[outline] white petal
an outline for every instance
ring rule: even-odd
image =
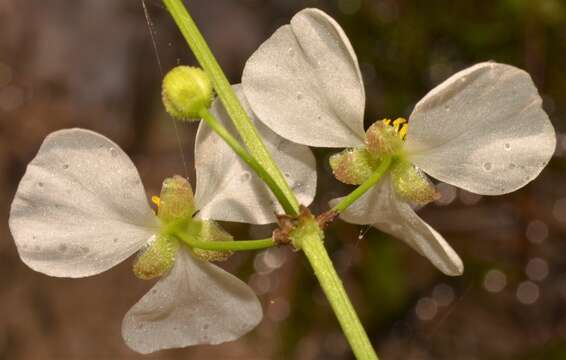
[[[443,273],[453,276],[463,274],[463,264],[459,257],[442,236],[419,217],[408,204],[399,199],[392,188],[389,176],[359,199],[342,214],[341,218],[348,222],[356,224],[371,224],[380,230],[403,240],[419,253],[429,259]],[[340,199],[331,200],[331,205],[336,204]]]
[[[512,66],[494,63],[480,63],[456,74],[434,89],[417,104],[410,118],[406,145],[414,163],[435,178],[478,194],[493,195],[511,192],[525,185],[536,177],[546,165],[554,152],[556,140],[554,129],[541,105],[541,99],[529,75],[525,72]]]
[[[32,269],[52,276],[71,277],[84,277],[102,272],[117,264],[141,248],[152,235],[156,225],[156,219],[149,205],[137,170],[127,155],[114,143],[102,135],[83,129],[68,129],[52,133],[44,141],[37,155],[30,163],[20,183],[11,207],[9,225],[21,258]]]
[[[261,306],[253,291],[243,282],[216,266],[193,257],[186,249],[182,248],[178,253],[176,262],[170,273],[163,278],[137,303],[127,312],[122,325],[122,335],[128,346],[137,352],[148,353],[162,349],[183,347],[200,344],[217,344],[237,339],[253,329],[261,321],[262,315]]]
[[[305,9],[294,16],[290,24],[281,27],[251,56],[245,67],[242,78],[244,90],[253,110],[263,122],[280,135],[295,142],[311,146],[328,147],[352,147],[360,145],[364,138],[363,119],[365,103],[365,95],[363,83],[356,56],[348,39],[339,25],[325,13],[316,9]]]
[[[275,222],[274,212],[282,213],[283,211],[268,188],[233,151],[221,138],[212,131],[206,123],[201,122],[197,135],[195,149],[195,164],[197,177],[195,199],[199,212],[198,217],[219,220],[263,224]],[[306,206],[312,202],[316,191],[316,162],[311,150],[306,146],[293,143],[280,137],[257,120],[249,108],[239,85],[233,86],[246,110],[255,124],[273,158],[283,171],[289,184],[295,192],[300,203]],[[211,111],[233,135],[238,134],[218,98],[213,105]]]

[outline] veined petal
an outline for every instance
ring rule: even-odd
[[[456,74],[434,89],[417,104],[411,116],[406,145],[413,162],[428,174],[440,180],[478,194],[493,195],[511,192],[525,185],[536,177],[546,165],[554,152],[556,140],[555,131],[541,105],[542,101],[530,77],[526,72],[512,66],[494,63],[480,63]]]
[[[280,27],[250,58],[246,64],[242,78],[244,90],[252,109],[262,121],[278,134],[289,140],[310,146],[329,147],[355,147],[361,145],[364,139],[363,119],[365,103],[365,95],[363,83],[356,56],[350,43],[341,27],[328,15],[318,9],[306,9],[294,15],[290,24]]]
[[[122,325],[122,334],[127,346],[140,353],[148,353],[163,349],[183,347],[200,344],[217,344],[237,339],[253,329],[261,321],[262,315],[261,305],[252,290],[244,283],[232,275],[214,265],[197,259],[185,248],[181,248],[174,266],[170,273],[163,278],[127,312]]]
[[[453,276],[463,274],[463,265],[460,258],[440,234],[420,218],[408,204],[400,200],[392,188],[389,176],[365,194],[344,212],[341,214],[341,218],[348,222],[356,224],[370,224],[382,231],[401,239],[422,255],[429,259],[443,273]],[[340,199],[331,200],[331,205],[336,204]]]
[[[157,220],[149,206],[138,172],[128,156],[114,143],[102,135],[84,129],[68,129],[52,133],[44,141],[37,155],[30,163],[20,183],[11,207],[9,225],[20,256],[24,262],[33,269],[51,276],[68,277],[83,277],[100,273],[119,263],[142,247],[154,233],[157,226]]]
[[[195,201],[200,211],[197,215],[198,218],[261,224],[276,222],[274,212],[283,213],[282,209],[268,188],[219,136],[212,131],[205,122],[201,122],[197,133],[195,149],[196,184]],[[234,88],[244,107],[254,122],[272,156],[283,172],[289,184],[295,192],[300,203],[306,206],[312,202],[316,191],[316,162],[311,150],[307,146],[296,144],[282,138],[258,121],[249,108],[240,86],[235,84]],[[218,98],[213,104],[211,111],[234,136],[239,137],[230,119]]]

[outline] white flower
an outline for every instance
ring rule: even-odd
[[[457,73],[435,88],[416,105],[409,119],[409,126],[403,151],[412,163],[434,178],[478,194],[493,195],[508,193],[525,185],[536,177],[548,162],[555,148],[555,132],[546,114],[541,107],[541,99],[530,77],[526,72],[509,65],[488,62],[478,64]],[[252,109],[261,121],[284,138],[309,146],[365,148],[366,135],[363,126],[365,99],[364,87],[356,56],[344,32],[334,20],[320,10],[306,9],[294,16],[289,24],[278,29],[248,60],[242,78],[242,86]],[[460,274],[463,270],[462,261],[439,234],[415,214],[411,206],[392,189],[391,176],[386,176],[382,181],[351,206],[341,217],[347,221],[359,224],[370,224],[405,241],[423,255],[427,257],[443,272],[450,275]]]
[[[76,278],[94,275],[107,270],[138,251],[154,244],[162,226],[149,205],[137,170],[126,154],[114,143],[105,137],[89,130],[71,129],[54,132],[46,138],[37,155],[30,163],[17,191],[11,209],[9,223],[21,259],[32,269],[52,276]],[[201,344],[216,344],[236,339],[254,328],[262,318],[262,309],[254,293],[245,283],[214,265],[198,259],[187,246],[174,247],[172,268],[125,316],[122,329],[125,342],[137,352],[148,353],[161,349]],[[264,185],[217,136],[201,123],[196,142],[197,183],[194,207],[200,210],[194,218],[247,222],[261,224],[275,221],[272,197]],[[292,143],[280,138],[263,126],[261,130],[277,161],[295,184],[301,201],[306,204],[310,203],[314,195],[316,180],[311,174],[316,162],[308,147]],[[213,111],[227,126],[228,122],[218,102],[213,105]]]

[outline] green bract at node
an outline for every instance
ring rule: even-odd
[[[185,66],[177,66],[168,72],[163,80],[162,87],[162,98],[166,111],[174,118],[178,120],[192,120],[199,119],[201,110],[210,108],[213,98],[213,86],[207,74],[200,68]]]

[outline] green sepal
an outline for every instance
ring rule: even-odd
[[[439,195],[435,187],[425,174],[408,161],[398,161],[393,167],[391,171],[391,176],[393,187],[397,194],[404,200],[417,204],[422,205],[438,199]]]
[[[373,156],[364,148],[354,148],[350,149],[347,149],[330,157],[329,162],[334,175],[338,180],[344,183],[354,185],[359,185],[369,178],[379,164],[379,159]]]
[[[234,241],[233,237],[215,222],[210,220],[192,220],[188,225],[186,231],[187,235],[196,240],[205,242],[210,241]],[[191,249],[195,255],[202,260],[207,261],[226,261],[233,253],[233,251],[224,251],[206,250],[195,248]]]
[[[189,182],[181,176],[176,175],[170,178],[166,178],[163,182],[157,214],[159,218],[164,224],[185,222],[190,220],[195,211],[195,207],[192,188]]]
[[[133,266],[133,271],[136,277],[145,280],[149,280],[163,275],[171,269],[174,264],[177,252],[179,248],[179,242],[172,236],[161,234],[157,234],[150,241],[146,247],[147,248],[141,250]]]

